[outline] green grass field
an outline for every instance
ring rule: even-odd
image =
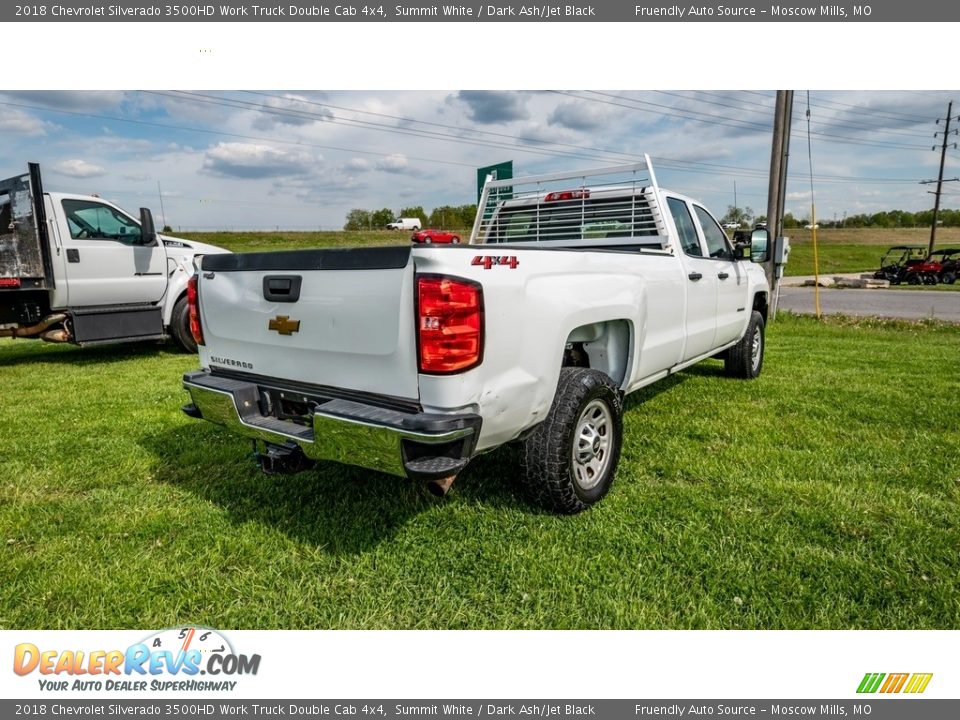
[[[265,477],[254,467],[248,444],[216,427],[182,416],[181,374],[196,367],[197,359],[160,346],[83,348],[0,340],[3,457],[0,479],[0,628],[161,628],[188,622],[228,628],[960,628],[960,380],[955,370],[960,351],[960,326],[816,320],[783,316],[769,328],[765,373],[755,383],[726,379],[717,361],[699,365],[628,398],[622,464],[611,496],[592,510],[576,517],[555,517],[529,505],[517,485],[517,451],[509,447],[474,461],[443,501],[409,481],[330,465],[296,476]]]
[[[878,270],[881,257],[889,247],[897,245],[911,245],[928,247],[930,228],[862,228],[858,229],[818,229],[817,236],[820,274],[827,275],[842,273],[864,272]],[[814,275],[812,230],[792,229],[784,232],[791,238],[791,256],[785,273],[790,276]],[[936,248],[960,247],[960,228],[938,228]]]

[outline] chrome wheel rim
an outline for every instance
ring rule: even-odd
[[[574,432],[572,452],[572,467],[574,479],[578,486],[584,490],[590,490],[597,486],[609,468],[613,438],[613,418],[608,406],[602,400],[593,400],[586,405],[578,420]]]
[[[762,355],[762,345],[763,341],[762,334],[759,327],[755,328],[751,345],[751,365],[754,372],[756,372],[759,368]]]

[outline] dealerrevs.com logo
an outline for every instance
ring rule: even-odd
[[[189,626],[160,631],[122,650],[45,649],[31,643],[22,643],[15,646],[13,667],[15,674],[25,677],[36,674],[41,691],[113,691],[122,692],[163,691],[233,691],[238,683],[237,676],[257,675],[261,659],[259,654],[238,654],[223,634],[208,628]]]

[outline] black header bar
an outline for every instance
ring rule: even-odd
[[[0,21],[11,22],[355,22],[676,22],[947,22],[960,20],[960,6],[940,0],[915,0],[907,4],[901,0],[872,0],[868,3],[827,4],[746,0],[728,2],[652,3],[643,0],[570,0],[561,3],[512,0],[455,0],[448,2],[401,0],[358,2],[354,0],[292,0],[251,2],[247,0],[221,0],[217,2],[184,3],[148,2],[141,0],[61,0],[54,2],[43,1],[0,6]]]

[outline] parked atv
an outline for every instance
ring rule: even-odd
[[[909,266],[903,276],[903,282],[912,285],[936,285],[939,281],[942,265],[932,256]]]
[[[950,285],[955,283],[960,272],[960,248],[939,249],[932,253],[926,262],[932,262],[938,264],[940,267],[938,274],[939,282]]]
[[[898,285],[907,280],[907,275],[913,266],[923,262],[926,255],[926,248],[919,246],[892,246],[882,257],[880,263],[880,269],[874,273],[874,278],[887,280],[893,285]],[[918,276],[914,276],[914,285],[919,283]]]

